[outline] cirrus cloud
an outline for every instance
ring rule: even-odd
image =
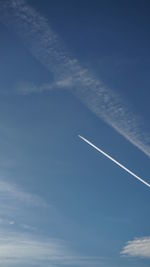
[[[1,21],[20,36],[25,44],[33,55],[37,59],[54,75],[54,82],[52,85],[46,84],[37,88],[33,85],[30,85],[27,90],[23,85],[22,89],[23,94],[29,93],[29,89],[32,92],[39,92],[47,90],[52,90],[52,88],[58,88],[62,87],[68,89],[77,97],[98,117],[104,120],[109,125],[148,156],[150,157],[150,136],[149,132],[143,123],[144,119],[139,117],[120,96],[110,88],[103,84],[101,80],[95,76],[92,72],[82,66],[78,60],[73,58],[65,48],[59,37],[51,28],[48,21],[37,12],[23,0],[5,0],[1,2],[0,9],[0,17]]]

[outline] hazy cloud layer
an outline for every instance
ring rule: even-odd
[[[135,257],[139,257],[150,258],[150,238],[149,236],[147,237],[137,238],[132,241],[127,242],[127,243],[123,249],[121,253],[122,255],[126,255]]]

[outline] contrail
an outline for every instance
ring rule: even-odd
[[[102,150],[96,146],[88,140],[82,136],[80,135],[78,135],[79,137],[80,138],[84,141],[90,145],[102,154],[112,161],[119,166],[119,167],[123,169],[134,177],[147,186],[150,187],[150,184],[148,183],[144,180],[138,176],[130,170],[116,160]]]
[[[150,157],[150,137],[149,128],[145,124],[144,119],[136,114],[125,100],[120,97],[118,93],[105,85],[92,71],[85,67],[72,55],[68,51],[59,36],[52,29],[48,20],[36,11],[32,6],[28,5],[28,3],[33,1],[15,0],[0,0],[0,19],[6,26],[14,31],[22,39],[23,43],[37,60],[41,62],[53,76],[53,80],[52,84],[45,84],[40,86],[29,84],[19,85],[20,91],[24,94],[43,91],[55,89],[67,89],[81,101],[90,110],[98,117],[100,118],[148,156]]]

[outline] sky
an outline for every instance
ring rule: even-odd
[[[150,133],[149,114],[150,110],[149,101],[150,94],[149,89],[150,83],[149,78],[150,62],[149,11],[150,5],[149,1],[85,0],[80,1],[66,0],[45,1],[35,0],[0,0],[0,31],[1,35],[0,50],[0,182],[0,264],[5,267],[14,266],[24,267],[28,266],[51,267],[82,267],[87,266],[98,267],[148,267],[150,263],[150,214],[149,209],[150,189],[79,138],[78,134],[82,136],[124,165],[148,183],[150,183]]]

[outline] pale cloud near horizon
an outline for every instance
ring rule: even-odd
[[[30,234],[11,231],[4,231],[0,230],[0,264],[3,266],[22,266],[26,265],[30,266],[34,265],[39,266],[43,265],[48,267],[53,266],[68,266],[74,264],[77,266],[86,266],[88,265],[97,266],[103,258],[85,257],[80,256],[72,252],[67,243],[62,240],[56,239],[43,238],[35,236]]]
[[[128,241],[121,252],[121,255],[124,255],[134,257],[146,258],[150,258],[150,236],[145,236],[147,237],[137,238],[133,239],[135,240],[129,241]]]
[[[25,234],[14,232],[7,232],[3,231],[2,233],[0,230],[0,262],[3,266],[8,265],[13,266],[17,266],[21,264],[38,264],[42,262],[51,261],[49,262],[55,264],[55,261],[59,261],[59,258],[63,258],[66,253],[66,249],[64,245],[58,240],[48,240],[46,241],[39,238],[40,239],[38,239],[32,235]]]
[[[22,190],[17,186],[12,183],[0,180],[0,265],[4,266],[23,266],[27,264],[29,266],[35,265],[38,266],[42,266],[42,265],[50,267],[51,266],[68,266],[74,264],[77,266],[85,266],[89,265],[96,266],[104,259],[99,257],[94,257],[82,256],[74,252],[70,249],[70,245],[65,241],[54,238],[52,239],[47,236],[38,234],[37,222],[35,221],[40,218],[36,213],[36,208],[38,208],[38,215],[40,210],[46,208],[47,212],[51,213],[51,216],[55,216],[49,205],[43,201],[40,197]],[[26,218],[26,217],[30,216],[27,220],[30,224],[26,223]]]
[[[25,86],[21,89],[24,94],[31,92],[41,92],[47,90],[51,90],[54,88],[66,88],[77,97],[94,113],[115,129],[119,133],[147,155],[150,156],[150,136],[148,131],[144,125],[143,119],[136,115],[125,101],[113,91],[105,85],[90,71],[82,66],[78,60],[72,58],[64,47],[63,43],[59,38],[52,30],[48,21],[33,9],[32,7],[28,6],[24,0],[6,0],[2,2],[0,9],[2,22],[15,31],[21,37],[28,48],[31,52],[54,76],[54,82],[51,84],[47,84],[37,87],[34,85],[30,85],[26,90]]]

